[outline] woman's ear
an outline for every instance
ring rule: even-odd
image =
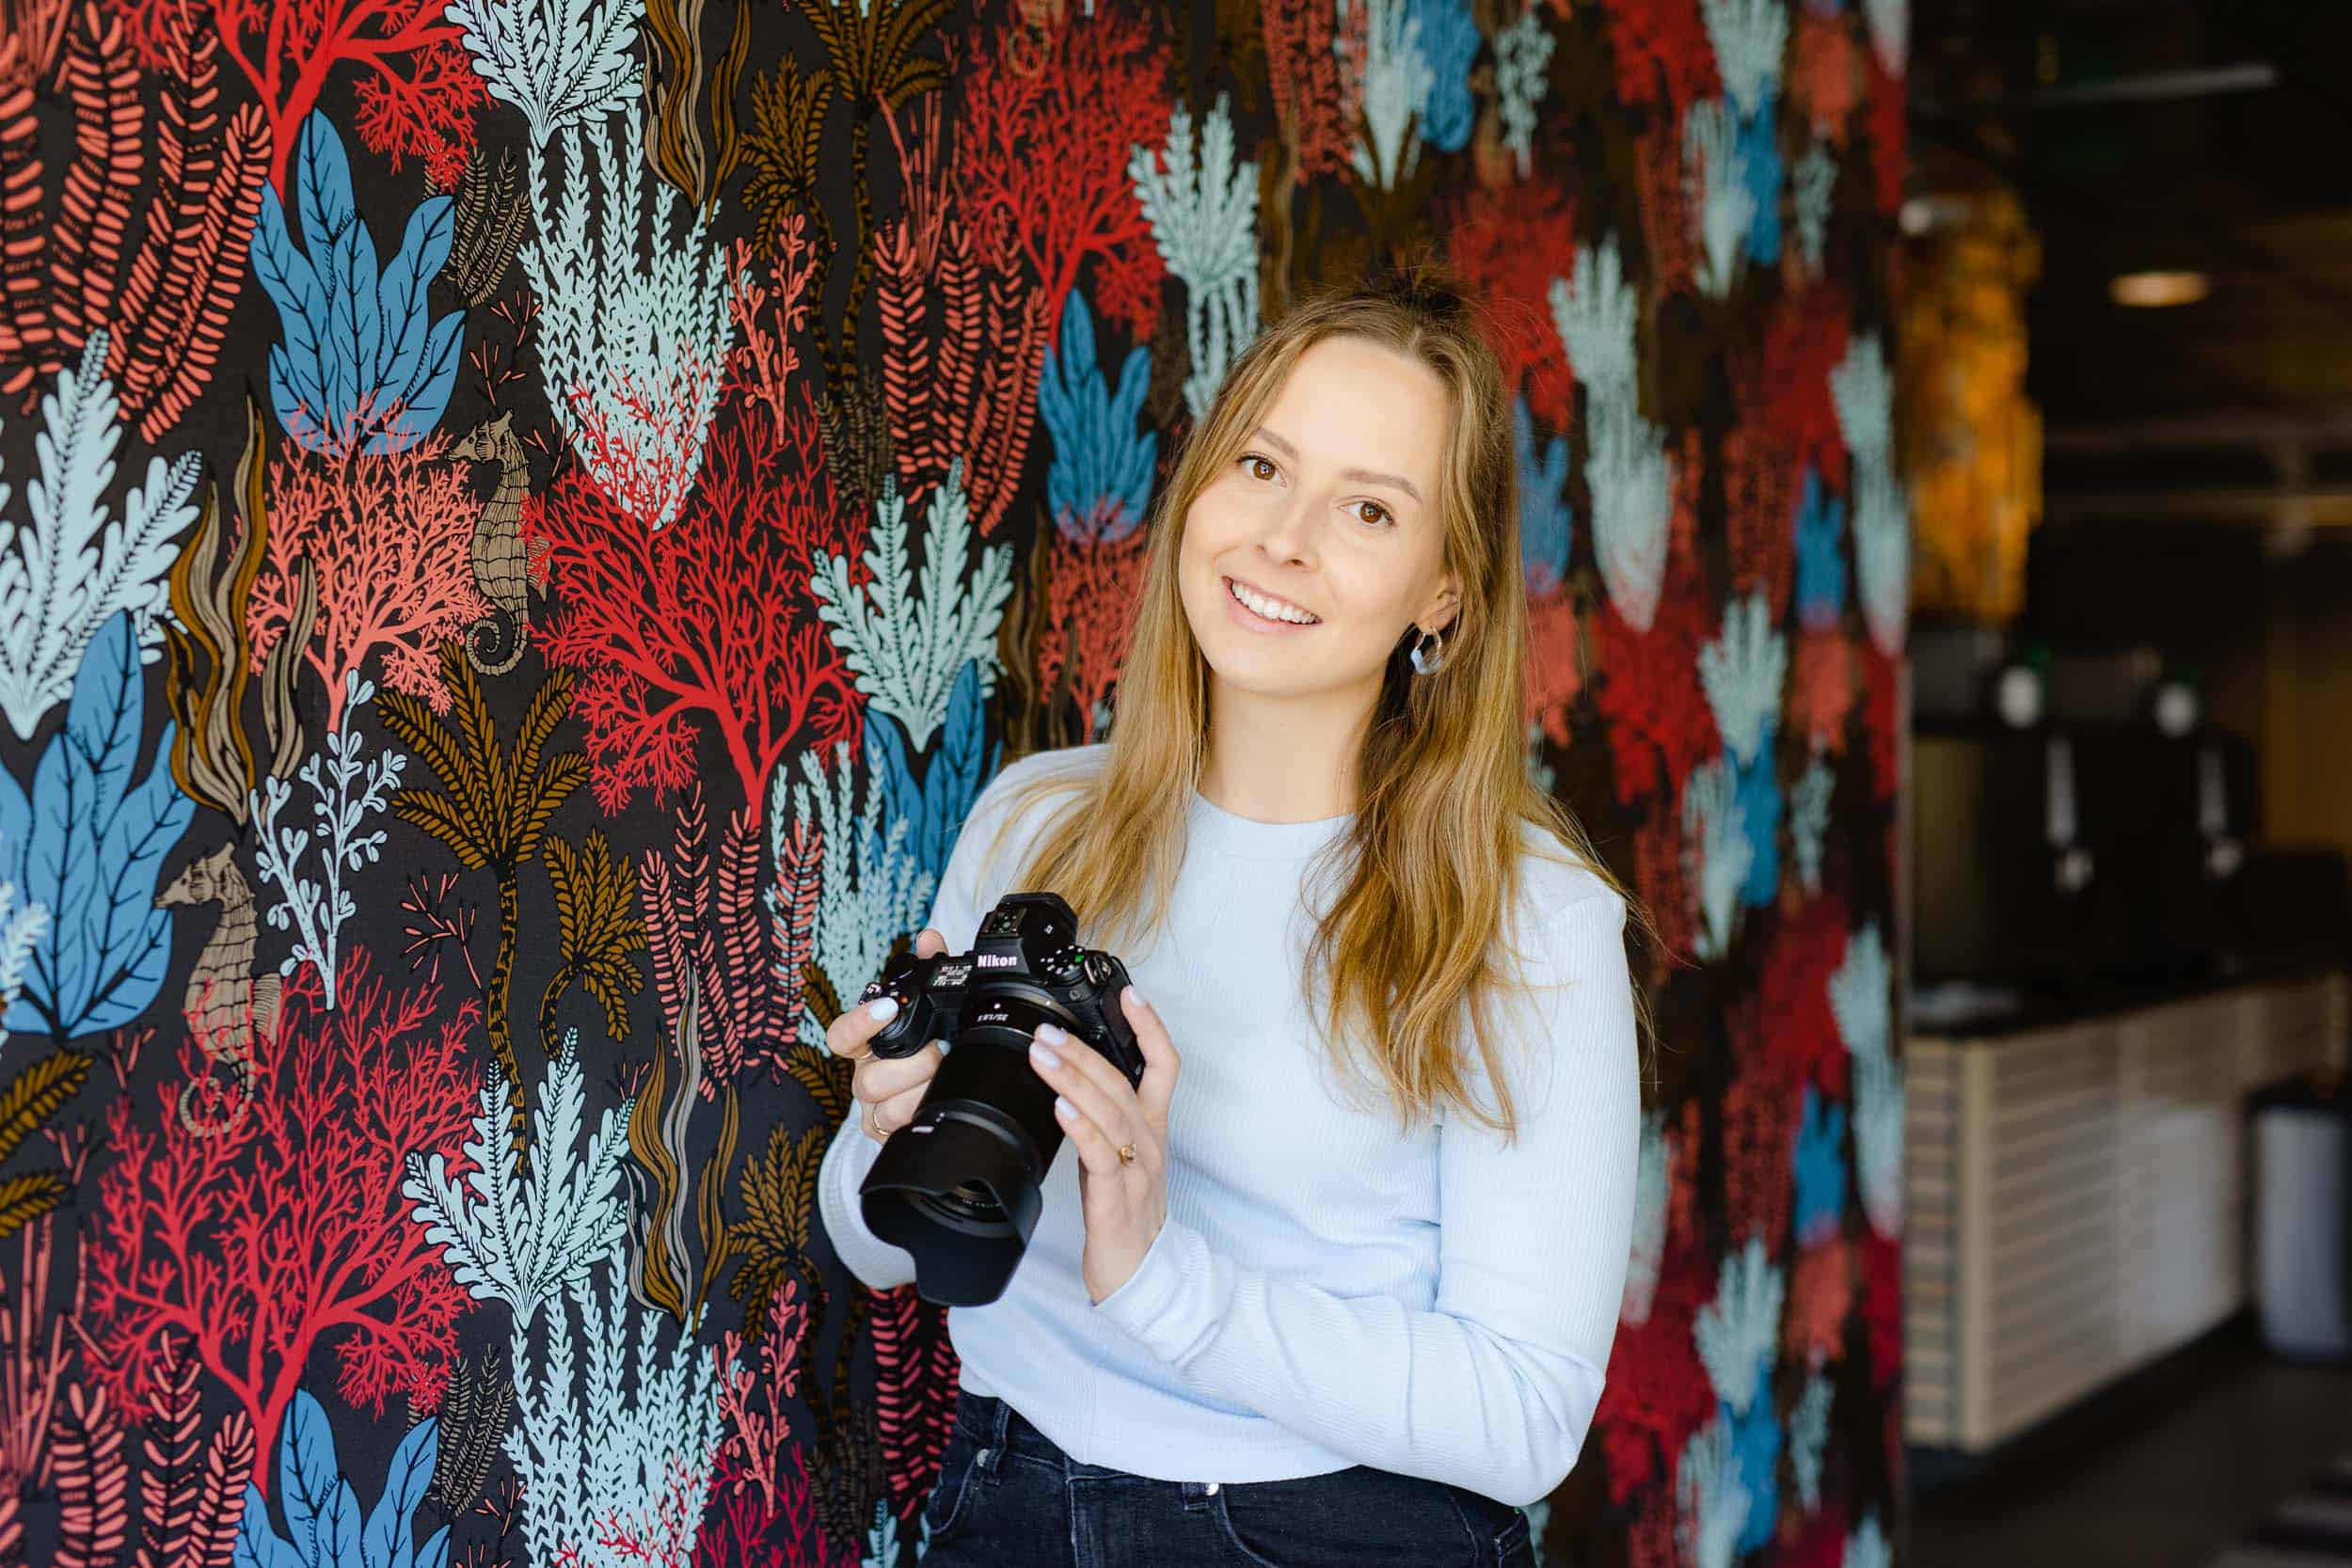
[[[1442,584],[1438,594],[1429,607],[1416,621],[1424,633],[1444,633],[1450,627],[1459,607],[1460,597],[1454,580],[1450,576]]]

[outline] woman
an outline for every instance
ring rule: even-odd
[[[1043,1216],[1003,1297],[947,1314],[962,1371],[952,1438],[925,1513],[929,1567],[1534,1564],[1524,1508],[1571,1469],[1599,1400],[1628,1262],[1639,1124],[1636,1008],[1622,937],[1629,903],[1562,807],[1527,779],[1521,746],[1527,643],[1508,390],[1461,297],[1422,269],[1393,284],[1307,300],[1240,356],[1164,492],[1110,740],[1017,760],[982,790],[953,850],[918,955],[970,948],[979,917],[1007,891],[1053,889],[1077,911],[1086,942],[1121,956],[1135,982],[1121,1001],[1148,1063],[1136,1088],[1085,1044],[1041,1027],[1031,1064],[1055,1089],[1066,1138],[1043,1185]],[[866,1044],[888,1018],[853,1008],[831,1026],[828,1046],[854,1060],[855,1113],[829,1148],[819,1183],[823,1219],[849,1268],[877,1289],[912,1280],[912,1259],[865,1229],[856,1194],[881,1143],[914,1113],[940,1050],[880,1060]]]

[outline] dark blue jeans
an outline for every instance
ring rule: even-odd
[[[1527,1516],[1522,1511],[1453,1484],[1359,1465],[1297,1480],[1224,1483],[1158,1480],[1073,1460],[1003,1401],[961,1392],[938,1484],[923,1507],[930,1543],[921,1568],[1357,1568],[1391,1563],[1422,1568],[1536,1568]]]

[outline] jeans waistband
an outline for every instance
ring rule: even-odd
[[[1143,1484],[1162,1485],[1179,1490],[1189,1499],[1215,1496],[1220,1488],[1216,1482],[1150,1481],[1115,1467],[1075,1460],[1004,1400],[959,1389],[954,1418],[955,1426],[982,1449],[978,1465],[984,1473],[995,1474],[1006,1457],[1025,1459],[1057,1468],[1073,1477],[1125,1478]]]

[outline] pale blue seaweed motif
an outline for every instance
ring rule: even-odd
[[[649,174],[640,114],[562,116],[555,135],[564,174],[560,198],[548,193],[548,153],[528,143],[527,183],[534,237],[516,251],[542,306],[538,343],[543,380],[552,414],[600,490],[651,530],[674,521],[703,455],[735,329],[727,246],[710,241],[704,216],[665,180]],[[658,462],[669,478],[647,485],[637,481],[643,466]],[[617,146],[611,133],[617,119],[622,134]]]
[[[1864,0],[1865,18],[1871,42],[1887,75],[1900,78],[1906,71],[1909,30],[1909,0]]]
[[[1476,107],[1470,91],[1470,72],[1484,42],[1467,0],[1407,0],[1409,12],[1417,25],[1416,41],[1430,72],[1430,86],[1422,104],[1422,135],[1427,145],[1442,151],[1459,151],[1468,144],[1475,123]]]
[[[56,385],[40,400],[44,427],[33,438],[38,475],[25,485],[29,525],[11,530],[13,547],[0,554],[0,705],[19,741],[29,741],[51,708],[67,698],[98,628],[119,610],[131,612],[140,664],[159,661],[169,608],[168,571],[178,552],[173,542],[196,515],[189,499],[201,468],[201,453],[191,450],[169,462],[151,454],[141,485],[129,489],[119,519],[106,502],[121,432],[117,396],[103,369],[109,350],[104,331],[89,334],[79,362],[61,366]],[[11,490],[0,470],[0,513],[5,513]]]
[[[912,747],[922,751],[943,721],[954,686],[966,660],[978,660],[982,697],[993,692],[997,667],[996,632],[1011,587],[1012,547],[1009,543],[982,547],[977,568],[968,565],[973,531],[961,455],[930,497],[924,537],[924,560],[919,580],[911,570],[906,504],[891,473],[884,476],[869,548],[862,558],[873,577],[862,591],[850,585],[848,558],[817,551],[811,583],[820,620],[831,626],[859,690],[904,725]]]
[[[1788,638],[1774,626],[1770,596],[1760,588],[1726,603],[1721,634],[1699,650],[1697,659],[1702,681],[1719,732],[1729,751],[1744,767],[1765,750],[1778,710],[1788,662]]]
[[[1784,1271],[1771,1258],[1759,1229],[1721,1261],[1716,1296],[1698,1309],[1693,1327],[1694,1343],[1717,1398],[1735,1415],[1743,1414],[1760,1395],[1769,1402],[1770,1388],[1765,1374],[1772,1364],[1787,1287]]]
[[[1892,437],[1893,372],[1877,334],[1865,334],[1853,340],[1829,378],[1841,433],[1851,455],[1856,579],[1865,616],[1874,644],[1890,658],[1901,651],[1907,623],[1910,565],[1909,515],[1906,496],[1893,467]]]
[[[346,702],[341,730],[328,732],[326,752],[310,754],[298,775],[310,789],[317,824],[307,830],[277,821],[292,792],[282,777],[268,775],[259,790],[248,790],[247,808],[256,828],[257,870],[262,884],[276,882],[283,895],[267,910],[266,920],[275,929],[298,929],[293,951],[279,963],[279,974],[290,975],[300,963],[310,962],[322,978],[325,1010],[335,1011],[341,928],[358,911],[342,877],[377,860],[388,834],[382,830],[364,834],[358,832],[369,815],[387,811],[407,758],[391,748],[363,765],[356,717],[376,689],[354,669],[345,671]],[[305,851],[312,839],[323,847],[322,883],[302,874]]]
[[[1891,1545],[1874,1510],[1867,1510],[1861,1525],[1849,1536],[1841,1560],[1841,1568],[1892,1568],[1893,1557]]]
[[[232,1552],[232,1568],[445,1568],[452,1525],[439,1525],[420,1546],[415,1541],[416,1513],[430,1488],[438,1458],[438,1419],[429,1416],[409,1428],[395,1447],[376,1505],[363,1513],[355,1489],[341,1468],[332,1426],[318,1400],[297,1386],[280,1429],[277,1495],[289,1532],[282,1538],[273,1528],[267,1497],[248,1480]]]
[[[65,718],[36,762],[29,794],[8,768],[0,768],[0,877],[50,915],[31,940],[17,995],[0,1023],[5,1032],[44,1033],[63,1041],[106,1031],[136,1019],[158,995],[171,957],[172,911],[153,903],[162,859],[182,835],[194,806],[166,766],[174,743],[175,722],[164,721],[145,777],[134,779],[142,736],[145,690],[130,610],[119,609],[100,626],[85,651]]]
[[[569,1028],[552,1056],[530,1127],[528,1168],[523,1167],[510,1133],[511,1086],[496,1066],[486,1069],[463,1155],[469,1164],[462,1182],[453,1179],[442,1153],[408,1153],[401,1190],[413,1205],[409,1217],[426,1227],[427,1243],[441,1247],[454,1278],[476,1300],[501,1300],[510,1310],[514,1337],[526,1336],[543,1308],[587,1277],[592,1265],[627,1234],[628,1213],[620,1196],[621,1164],[635,1097],[603,1112],[584,1149],[579,1140],[585,1125],[583,1079],[576,1028]]]
[[[1789,9],[1783,0],[1701,0],[1702,15],[1726,94],[1742,119],[1753,117],[1768,106],[1780,75],[1780,65],[1789,28]]]
[[[1819,753],[1811,757],[1790,792],[1789,817],[1793,851],[1800,879],[1807,894],[1819,895],[1836,777]]]
[[[1661,1272],[1669,1213],[1673,1140],[1665,1126],[1665,1111],[1651,1106],[1642,1113],[1629,1263],[1620,1310],[1620,1321],[1637,1326],[1648,1322]]]
[[[1187,344],[1190,365],[1183,391],[1194,420],[1203,419],[1233,358],[1259,329],[1257,208],[1259,166],[1254,160],[1238,160],[1227,92],[1221,92],[1196,134],[1188,107],[1180,102],[1171,109],[1168,140],[1156,163],[1151,150],[1137,143],[1131,150],[1127,171],[1168,271],[1185,285]]]
[[[771,821],[812,822],[820,835],[821,878],[814,926],[815,957],[826,973],[844,984],[880,974],[895,938],[919,926],[928,913],[937,882],[937,874],[924,868],[909,847],[909,821],[903,816],[883,817],[885,787],[878,782],[866,788],[864,807],[856,805],[857,777],[846,740],[835,744],[831,787],[814,750],[800,753],[801,781],[790,780],[787,769],[779,767],[771,782],[769,810]],[[803,1006],[798,1038],[813,1047],[823,1041],[826,1031],[812,1008]]]
[[[1596,561],[1612,604],[1622,620],[1636,632],[1645,632],[1654,622],[1665,568],[1671,518],[1673,468],[1662,431],[1640,414],[1634,325],[1639,304],[1613,234],[1579,252],[1569,277],[1553,277],[1547,290],[1553,319],[1578,380],[1585,388],[1586,487],[1591,498]]]
[[[13,1007],[22,990],[26,968],[34,943],[48,927],[50,912],[40,903],[28,903],[17,909],[15,884],[0,879],[0,1015]],[[0,860],[4,860],[8,849],[0,844]]]
[[[453,197],[429,197],[409,215],[398,250],[379,267],[375,241],[358,214],[347,153],[326,114],[314,110],[303,122],[290,182],[298,199],[303,245],[295,246],[278,191],[265,182],[250,249],[256,276],[278,309],[286,335],[269,350],[269,382],[274,411],[291,440],[307,451],[340,458],[356,450],[371,454],[405,451],[428,435],[441,418],[456,380],[465,316],[461,309],[430,316],[427,289],[448,256],[453,236]]]
[[[1368,185],[1387,192],[1413,174],[1420,148],[1419,112],[1432,86],[1433,73],[1418,41],[1419,26],[1409,12],[1409,0],[1338,0],[1339,24],[1334,46],[1345,69],[1357,72],[1361,84],[1361,108],[1369,141],[1359,135],[1349,154],[1352,170]],[[1349,59],[1353,45],[1346,11],[1350,4],[1367,8],[1363,60]]]
[[[1573,534],[1573,510],[1565,496],[1570,455],[1566,436],[1551,434],[1540,444],[1532,416],[1523,394],[1513,394],[1514,444],[1518,478],[1522,566],[1530,594],[1544,595],[1562,586],[1567,576]]]
[[[1548,71],[1555,40],[1539,19],[1540,6],[1532,0],[1519,8],[1517,17],[1494,35],[1495,84],[1503,144],[1515,153],[1519,177],[1526,180],[1532,173],[1533,136],[1542,99],[1548,87]]]
[[[1150,383],[1150,354],[1141,344],[1131,348],[1121,364],[1117,392],[1111,391],[1098,364],[1094,321],[1081,292],[1073,287],[1064,300],[1058,346],[1041,368],[1037,393],[1040,415],[1052,437],[1053,454],[1047,476],[1048,503],[1056,527],[1064,537],[1078,543],[1110,543],[1124,539],[1142,524],[1150,497],[1158,446],[1157,433],[1142,427],[1138,415]]]
[[[1692,937],[1694,955],[1706,962],[1720,959],[1728,953],[1740,896],[1750,871],[1754,853],[1738,794],[1738,770],[1735,759],[1726,752],[1692,769],[1686,782],[1683,806],[1686,864],[1699,890],[1701,923]]]
[[[1827,144],[1816,139],[1792,168],[1790,179],[1799,252],[1806,274],[1817,279],[1823,276],[1828,225],[1834,204],[1834,191],[1838,168],[1836,158]]]
[[[1677,1534],[1682,1560],[1698,1568],[1729,1568],[1747,1521],[1752,1497],[1742,1480],[1740,1454],[1731,1424],[1720,1409],[1686,1441],[1677,1470]]]
[[[1820,1505],[1820,1485],[1829,1432],[1829,1417],[1834,1396],[1834,1384],[1817,1369],[1809,1373],[1788,1419],[1790,1467],[1797,1482],[1800,1505],[1807,1516],[1818,1513]]]
[[[625,1247],[617,1240],[586,1277],[568,1282],[549,1313],[544,1354],[533,1354],[530,1337],[517,1332],[513,1342],[516,1419],[502,1444],[520,1484],[523,1536],[532,1568],[623,1568],[623,1564],[691,1561],[722,1435],[715,1362],[700,1346],[701,1311],[680,1325],[629,1295]]]
[[[543,147],[560,130],[589,122],[628,104],[639,92],[639,74],[634,51],[644,0],[450,0],[445,18],[461,28],[461,40],[490,95],[522,110],[529,123],[532,148]]]
[[[1777,898],[1780,877],[1778,835],[1784,802],[1779,784],[1773,743],[1774,725],[1768,721],[1757,753],[1745,764],[1738,764],[1738,797],[1742,824],[1750,847],[1749,871],[1741,885],[1740,902],[1748,908],[1763,908]]]
[[[1685,116],[1682,150],[1685,179],[1690,204],[1700,213],[1702,247],[1693,272],[1702,292],[1715,300],[1728,296],[1742,274],[1748,235],[1756,217],[1756,198],[1749,182],[1740,144],[1739,117],[1731,104],[1720,96],[1693,103]]]

